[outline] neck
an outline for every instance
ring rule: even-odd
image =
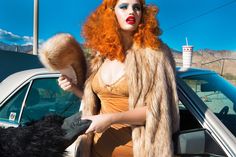
[[[129,49],[130,49],[133,43],[133,32],[121,31],[121,41],[124,46],[124,50],[125,52]]]

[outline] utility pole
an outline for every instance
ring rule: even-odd
[[[38,7],[39,9],[38,4],[38,0],[34,0],[34,17],[33,22],[34,20],[33,25],[33,54],[36,55],[38,54]]]
[[[223,76],[224,75],[224,71],[223,73],[224,69],[225,58],[222,58],[221,70],[220,75]]]
[[[17,44],[16,47],[15,51],[18,52],[19,51],[18,46]]]

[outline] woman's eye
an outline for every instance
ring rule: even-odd
[[[138,4],[137,4],[133,6],[133,10],[136,11],[141,11],[141,6]]]
[[[127,9],[128,7],[128,5],[126,4],[122,4],[118,7],[121,9]]]

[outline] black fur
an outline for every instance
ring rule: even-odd
[[[48,116],[36,122],[34,122],[26,126],[22,127],[21,126],[16,128],[11,127],[6,129],[0,128],[0,157],[62,157],[66,155],[66,149],[68,145],[66,145],[67,141],[62,137],[65,135],[65,131],[60,128],[63,122],[64,118],[59,116],[54,115],[52,116]]]

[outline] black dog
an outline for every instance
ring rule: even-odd
[[[88,120],[81,120],[78,114],[65,119],[63,117],[55,115],[48,116],[36,122],[32,122],[32,123],[25,126],[20,126],[16,128],[11,127],[6,129],[0,128],[0,157],[62,157],[66,155],[66,151],[65,150],[79,135],[83,134],[90,124],[92,122]]]

